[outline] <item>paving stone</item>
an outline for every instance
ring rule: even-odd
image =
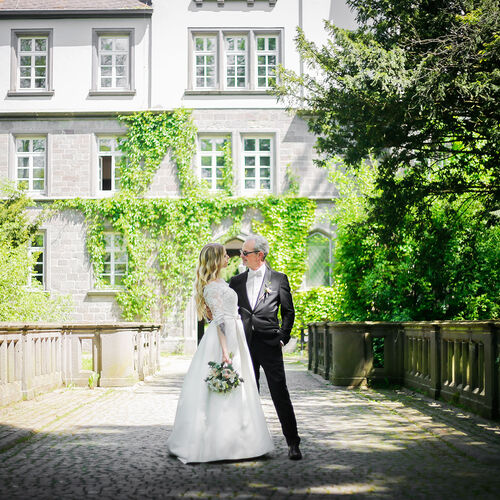
[[[321,498],[430,499],[498,499],[500,488],[500,429],[498,424],[406,390],[347,390],[332,386],[322,379],[308,373],[303,362],[287,360],[288,384],[295,407],[301,435],[304,461],[288,461],[286,444],[264,380],[262,386],[262,404],[277,449],[267,457],[243,461],[187,465],[168,455],[165,444],[173,423],[182,380],[190,361],[188,357],[170,356],[162,359],[162,370],[158,375],[130,388],[60,390],[0,409],[0,499],[81,499],[256,498],[317,499]]]

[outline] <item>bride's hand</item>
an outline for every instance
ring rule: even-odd
[[[223,352],[222,359],[222,363],[229,364],[231,363],[231,360],[227,352]]]

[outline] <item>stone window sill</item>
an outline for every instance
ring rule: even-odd
[[[54,95],[55,91],[53,90],[33,91],[15,90],[11,90],[7,92],[7,97],[32,97],[30,98],[37,97],[50,97]]]
[[[91,290],[87,291],[87,296],[92,297],[92,296],[96,297],[103,296],[103,297],[108,296],[115,296],[119,293],[123,291],[124,290],[116,289],[94,289],[96,290]]]
[[[266,90],[204,90],[185,90],[184,95],[189,96],[219,95],[236,96],[262,96],[275,97]]]
[[[93,97],[96,96],[135,96],[136,94],[136,90],[89,90],[89,94],[88,95]]]

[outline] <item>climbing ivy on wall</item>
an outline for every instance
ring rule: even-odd
[[[232,151],[230,138],[224,141],[223,149],[224,155],[224,164],[222,180],[222,187],[228,196],[232,196],[234,193],[234,179],[233,168]]]
[[[105,245],[104,232],[108,229],[121,233],[124,237],[129,258],[127,274],[123,282],[124,288],[116,297],[125,320],[172,320],[178,323],[182,319],[187,302],[192,294],[195,269],[199,251],[204,244],[214,239],[214,233],[223,234],[222,244],[240,233],[243,217],[250,212],[254,214],[252,230],[267,237],[271,246],[269,261],[273,268],[288,274],[293,290],[300,285],[306,266],[306,239],[314,219],[315,203],[307,199],[288,196],[231,197],[233,186],[231,147],[230,141],[225,142],[224,153],[225,163],[222,194],[211,195],[195,175],[192,168],[196,131],[189,112],[181,109],[168,113],[141,112],[119,118],[128,128],[128,133],[120,146],[128,160],[121,165],[121,190],[112,197],[104,199],[75,199],[56,202],[55,207],[59,209],[75,209],[83,213],[87,223],[87,247],[98,286],[104,286],[101,276],[104,266]],[[144,197],[153,177],[166,155],[170,156],[177,168],[181,197],[173,199]],[[226,229],[229,220],[230,228],[222,231],[222,223]]]
[[[125,154],[126,159],[123,163],[121,171],[121,189],[137,195],[143,195],[149,186],[153,177],[165,157],[168,153],[176,165],[181,194],[188,196],[198,194],[201,188],[201,184],[196,177],[192,168],[192,160],[195,153],[195,141],[197,130],[192,120],[191,112],[180,107],[172,112],[156,113],[148,111],[119,116],[118,119],[128,127],[128,134],[120,143],[120,148]]]

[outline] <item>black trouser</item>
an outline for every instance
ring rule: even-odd
[[[286,383],[286,379],[281,345],[272,346],[264,343],[254,336],[251,342],[250,349],[257,385],[260,389],[259,381],[260,375],[260,366],[264,369],[270,393],[288,445],[299,444],[300,440],[298,435],[296,419]]]

